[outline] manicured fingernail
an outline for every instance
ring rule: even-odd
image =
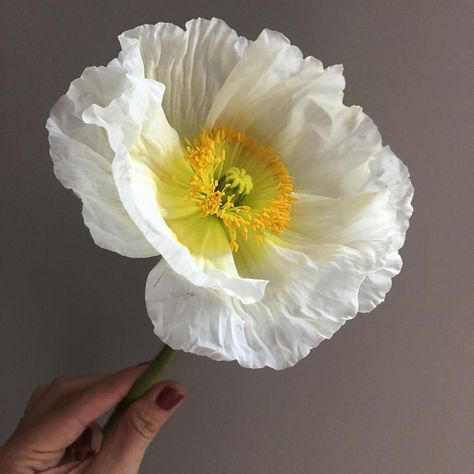
[[[150,364],[151,360],[147,360],[149,361],[142,362],[134,366],[135,367],[140,367],[145,366],[149,364]]]
[[[158,395],[156,399],[156,404],[162,409],[168,411],[175,407],[179,403],[184,399],[184,395],[178,392],[177,390],[170,386],[166,386]]]
[[[92,429],[88,426],[83,432],[80,437],[80,445],[84,448],[90,448],[92,443]]]

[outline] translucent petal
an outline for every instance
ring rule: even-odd
[[[115,155],[112,168],[116,184],[122,201],[129,214],[151,244],[167,261],[174,271],[184,276],[195,285],[221,290],[246,302],[256,301],[262,297],[267,281],[241,278],[235,270],[229,246],[224,247],[221,234],[215,233],[219,245],[215,245],[209,237],[202,240],[208,244],[198,255],[193,255],[192,250],[179,240],[164,218],[169,220],[176,208],[182,213],[174,215],[180,220],[183,216],[192,217],[196,212],[184,199],[184,188],[173,182],[173,176],[189,172],[183,158],[184,154],[179,136],[169,124],[161,107],[164,87],[161,83],[145,79],[131,78],[133,86],[120,97],[106,107],[90,107],[84,115],[85,120],[105,128]],[[161,195],[161,186],[166,182],[178,194],[170,201]],[[219,249],[223,251],[218,256],[215,252]],[[192,231],[200,231],[201,226]],[[204,225],[205,232],[210,230]]]
[[[125,91],[130,86],[123,68],[114,60],[109,66],[87,68],[79,79],[72,83],[66,95],[62,96],[54,106],[46,125],[49,133],[50,151],[53,160],[55,174],[64,186],[74,191],[82,199],[84,220],[96,244],[104,248],[129,257],[146,257],[157,255],[157,251],[151,246],[131,219],[121,203],[113,178],[111,165],[114,154],[109,144],[105,130],[98,125],[85,123],[82,117],[83,112],[93,104],[106,106]]]
[[[350,245],[357,242],[379,242],[391,239],[395,229],[394,223],[396,215],[396,208],[389,192],[368,192],[348,197],[330,198],[323,196],[295,193],[295,200],[293,207],[290,225],[281,238],[293,245],[316,245],[321,244]]]
[[[413,212],[411,202],[414,190],[409,177],[408,169],[393,153],[389,147],[385,147],[376,158],[370,162],[370,176],[364,188],[365,191],[382,190],[390,196],[390,200],[396,212],[392,224],[392,237],[390,241],[390,247],[386,252],[384,265],[368,273],[366,278],[361,286],[359,294],[359,311],[368,313],[384,300],[387,293],[391,287],[391,279],[401,271],[402,261],[398,252],[404,243],[406,234],[409,224],[409,220]]]
[[[218,94],[209,115],[207,126],[224,125],[242,130],[265,145],[271,145],[280,155],[294,181],[296,189],[300,192],[319,194],[334,197],[352,193],[356,179],[363,180],[369,175],[366,163],[381,147],[381,140],[377,128],[359,107],[346,107],[342,102],[344,83],[341,66],[335,66],[324,69],[320,61],[311,57],[303,59],[302,52],[279,33],[265,30],[254,43],[249,46]]]
[[[205,123],[208,112],[218,91],[247,46],[247,39],[240,37],[224,21],[216,19],[208,20],[200,18],[186,22],[186,31],[171,23],[159,23],[155,25],[143,25],[122,34],[119,39],[124,50],[136,49],[142,60],[142,66],[137,66],[137,62],[130,59],[130,55],[125,55],[123,60],[132,73],[159,81],[167,87],[163,101],[163,107],[170,124],[177,130],[181,137],[191,139],[200,131],[200,127]]]
[[[282,369],[293,365],[323,340],[332,336],[338,328],[357,313],[357,291],[364,274],[357,270],[359,255],[348,249],[341,249],[337,260],[329,260],[316,267],[303,254],[271,245],[267,251],[273,277],[262,300],[252,304],[244,304],[236,298],[229,297],[220,292],[197,287],[171,270],[165,261],[161,260],[148,277],[146,289],[147,311],[154,324],[156,334],[172,347],[221,360],[237,360],[243,367],[256,368],[267,366],[277,369]]]

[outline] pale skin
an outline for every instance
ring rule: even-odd
[[[165,381],[157,383],[127,409],[114,429],[102,444],[102,431],[95,421],[115,406],[126,394],[139,375],[146,369],[146,363],[111,374],[98,374],[60,377],[50,384],[37,387],[31,396],[22,419],[13,434],[0,449],[0,473],[5,474],[77,474],[81,473],[94,474],[112,473],[117,474],[137,474],[147,448],[162,426],[181,404],[184,397],[184,388],[174,381]]]

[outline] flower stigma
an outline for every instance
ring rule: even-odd
[[[233,167],[227,171],[223,177],[225,185],[224,188],[228,186],[231,193],[234,189],[237,194],[236,203],[240,200],[246,195],[250,193],[253,188],[253,181],[251,176],[247,174],[245,169],[241,168]],[[218,189],[221,184],[222,177],[218,184]]]
[[[225,228],[232,252],[238,252],[240,238],[247,240],[250,234],[260,244],[264,237],[278,236],[288,227],[292,205],[294,201],[292,179],[276,152],[271,147],[258,145],[245,133],[230,128],[218,127],[208,131],[203,130],[192,142],[187,141],[185,160],[192,169],[192,177],[189,184],[189,191],[185,198],[200,209],[203,217],[216,216]]]

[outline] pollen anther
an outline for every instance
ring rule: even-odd
[[[259,146],[246,134],[229,128],[219,127],[206,132],[204,129],[192,142],[187,142],[185,159],[192,169],[193,175],[189,184],[190,189],[186,199],[200,208],[203,216],[216,216],[221,219],[226,229],[232,251],[238,251],[239,234],[245,241],[251,233],[258,243],[263,241],[264,235],[269,234],[279,235],[287,228],[294,199],[292,195],[293,185],[291,178],[276,152],[268,146]]]

